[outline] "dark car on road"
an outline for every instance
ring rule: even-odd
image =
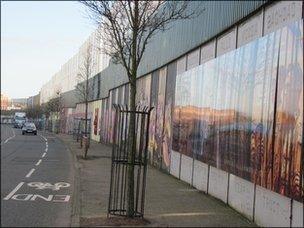
[[[26,133],[34,133],[32,134],[37,135],[37,131],[36,127],[34,123],[25,123],[22,128],[22,135],[24,135]]]
[[[14,128],[22,128],[24,124],[25,123],[21,121],[17,121],[15,120],[14,124]]]

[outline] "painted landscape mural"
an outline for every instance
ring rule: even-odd
[[[303,22],[297,22],[290,25],[197,67],[177,75],[175,95],[175,105],[173,113],[173,138],[172,149],[179,152],[246,179],[284,195],[300,200],[303,193],[303,186],[301,182],[301,159],[303,155]]]

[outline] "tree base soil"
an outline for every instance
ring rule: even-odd
[[[146,225],[150,223],[148,220],[141,218],[133,218],[121,217],[118,216],[114,217],[108,217],[110,218],[104,217],[81,217],[80,220],[80,226],[83,227],[87,227],[106,226],[111,226],[115,227],[120,226],[142,226]]]

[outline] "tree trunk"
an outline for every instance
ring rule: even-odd
[[[134,215],[134,170],[135,152],[136,148],[135,127],[135,121],[136,117],[135,112],[135,106],[136,88],[136,84],[132,83],[131,82],[130,99],[130,110],[131,110],[129,123],[128,142],[128,183],[127,198],[128,202],[127,211],[127,216],[129,217],[133,217]]]
[[[88,111],[88,92],[89,94],[88,87],[88,79],[89,75],[87,71],[86,86],[85,90],[86,95],[85,104],[85,134],[84,134],[86,138],[84,148],[85,152],[84,157],[85,158],[87,157],[88,147],[87,131],[88,125],[87,127]]]
[[[136,96],[136,89],[137,67],[137,40],[138,10],[138,2],[134,0],[134,10],[133,27],[132,50],[132,54],[131,58],[132,60],[132,64],[131,75],[129,75],[130,87],[131,85],[130,94],[130,110],[131,110],[129,123],[128,142],[128,175],[127,204],[127,217],[134,217],[134,167],[136,148],[136,139],[135,124],[136,116],[135,112],[136,106],[135,102]]]
[[[84,146],[85,152],[84,156],[86,159],[88,150],[87,141],[87,129],[88,125],[87,127],[88,108],[88,103],[86,100],[85,107],[85,133],[84,135],[86,138]]]

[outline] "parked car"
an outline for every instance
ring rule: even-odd
[[[15,121],[14,124],[14,128],[22,128],[24,124],[24,122],[22,121]]]
[[[32,134],[37,135],[37,131],[36,127],[34,123],[25,123],[22,128],[22,135],[24,135],[26,133],[34,133]]]

